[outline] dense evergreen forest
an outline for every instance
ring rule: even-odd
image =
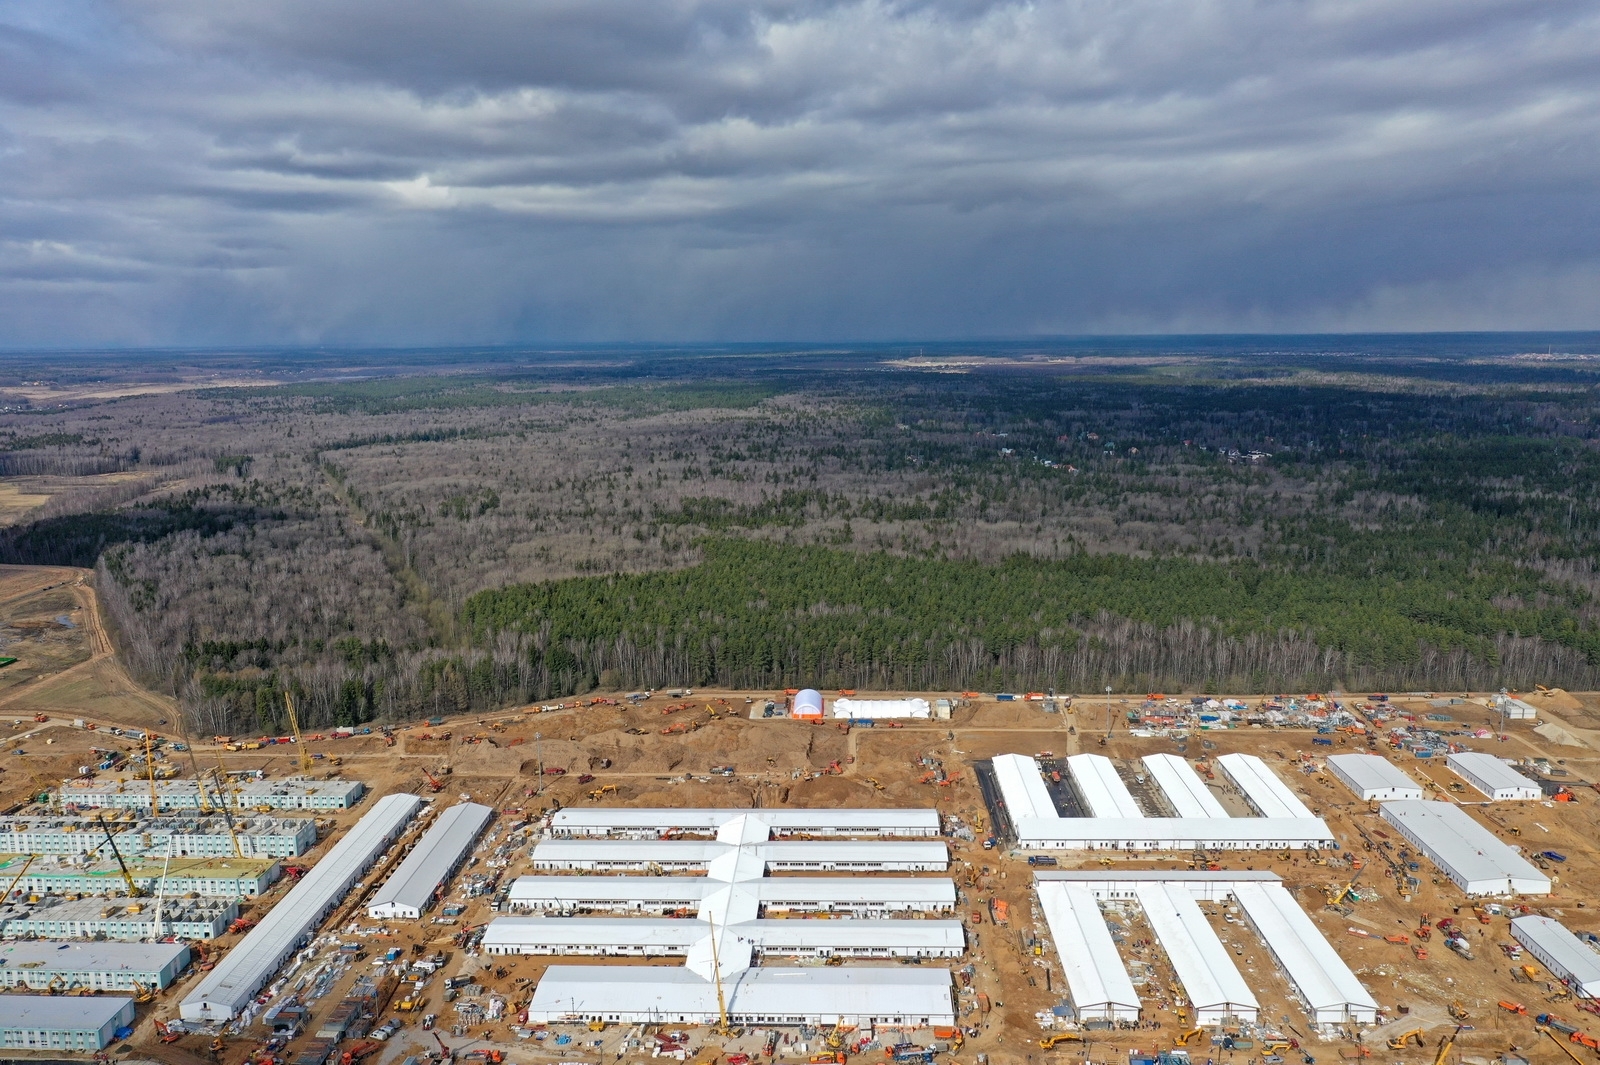
[[[279,691],[293,687],[315,725],[486,708],[601,688],[697,684],[874,688],[1252,691],[1371,687],[1454,690],[1549,684],[1600,689],[1600,360],[1518,354],[1547,347],[1520,337],[1177,340],[923,349],[425,353],[232,357],[275,385],[193,389],[38,406],[14,400],[0,418],[0,479],[45,504],[5,514],[0,561],[93,565],[122,652],[141,678],[180,697],[198,730],[278,729]],[[102,372],[159,378],[162,360]],[[1567,350],[1594,350],[1593,338],[1562,338]]]

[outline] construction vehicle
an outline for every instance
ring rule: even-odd
[[[1409,945],[1410,941],[1410,937],[1402,933],[1388,935],[1383,937],[1384,941],[1399,945]]]
[[[442,791],[445,785],[442,780],[439,779],[424,766],[421,770],[425,778],[428,787],[431,792],[436,793]]]
[[[609,784],[588,792],[590,800],[598,800],[609,794],[617,792],[618,786]]]
[[[136,1003],[144,1003],[152,1001],[155,997],[155,990],[142,984],[136,979],[131,981],[135,993],[134,998]]]
[[[1452,1019],[1459,1021],[1463,1021],[1467,1020],[1469,1016],[1468,1012],[1462,1003],[1458,1001],[1453,1001],[1447,1007],[1447,1011]]]
[[[364,1040],[353,1045],[342,1053],[339,1060],[340,1065],[353,1065],[381,1049],[384,1045],[382,1041]]]
[[[815,1054],[810,1056],[809,1061],[810,1065],[844,1065],[847,1059],[843,1051],[833,1053]]]
[[[1576,1027],[1556,1016],[1549,1014],[1541,1014],[1536,1016],[1535,1021],[1539,1025],[1556,1030],[1568,1035],[1578,1031]]]
[[[1524,1004],[1502,1000],[1498,1002],[1498,1007],[1510,1013],[1520,1015],[1527,1015],[1528,1011]]]
[[[599,1032],[604,1031],[606,1026],[604,1021],[598,1018],[594,1018],[589,1021],[587,1025],[588,1030],[592,1032]]]
[[[1540,977],[1541,973],[1537,966],[1530,964],[1521,965],[1519,971],[1530,981],[1536,980]]]
[[[1546,1036],[1577,1065],[1584,1065],[1583,1061],[1547,1027],[1536,1027],[1536,1031]]]
[[[1392,1050],[1404,1050],[1414,1039],[1417,1046],[1424,1046],[1424,1029],[1418,1028],[1406,1032],[1398,1036],[1392,1037],[1388,1040],[1388,1047]]]
[[[1592,1050],[1600,1051],[1600,1041],[1582,1032],[1577,1032],[1569,1035],[1569,1042],[1575,1043],[1583,1045]]]
[[[1186,1046],[1191,1040],[1200,1036],[1203,1032],[1202,1028],[1196,1027],[1175,1036],[1174,1041],[1175,1046],[1182,1047]]]
[[[299,724],[291,692],[285,691],[286,709],[297,750],[299,763],[302,774],[309,776],[312,772],[312,756],[304,741]]]
[[[1453,1045],[1463,1026],[1459,1025],[1447,1036],[1441,1037],[1432,1065],[1443,1065]]]
[[[1071,1042],[1081,1042],[1084,1038],[1082,1034],[1075,1032],[1053,1034],[1038,1041],[1039,1048],[1047,1050],[1052,1049],[1061,1044]]]

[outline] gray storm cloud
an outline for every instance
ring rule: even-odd
[[[1589,328],[1600,326],[1600,8],[1588,3],[1462,2],[833,2],[370,0],[19,0],[0,9],[0,344],[284,342],[423,343],[496,340],[854,338],[1182,329]]]

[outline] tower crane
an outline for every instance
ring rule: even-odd
[[[713,972],[719,1010],[719,1022],[717,1027],[713,1029],[714,1034],[725,1036],[732,1034],[727,1011],[725,995],[721,977],[717,935],[714,917],[708,913],[707,918],[710,928],[710,943],[713,956]]]
[[[243,858],[245,857],[228,805],[226,789],[225,772],[219,764],[218,768],[212,772],[212,779],[217,789],[222,813],[234,847],[236,857]],[[197,784],[203,795],[203,787],[197,774]]]
[[[306,775],[311,774],[313,768],[311,754],[305,744],[296,713],[293,698],[291,692],[285,691],[287,713],[298,751],[299,763],[301,772]]]
[[[152,744],[150,734],[147,729],[144,739],[147,771],[150,789],[151,807],[151,816],[156,817],[160,816],[158,790],[154,767]]]

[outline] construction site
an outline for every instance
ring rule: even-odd
[[[2,776],[13,855],[0,856],[11,935],[37,949],[171,939],[185,954],[141,961],[125,983],[110,974],[129,963],[72,949],[9,980],[48,994],[127,993],[138,1009],[132,1033],[111,1050],[176,1064],[343,1065],[436,1057],[529,1065],[667,1056],[688,1062],[892,1060],[1311,1063],[1332,1056],[1414,1063],[1596,1060],[1600,974],[1586,970],[1600,926],[1594,804],[1600,801],[1600,698],[1562,692],[1524,696],[1537,716],[1512,717],[1492,695],[1203,699],[883,692],[907,713],[794,714],[798,692],[611,693],[493,714],[287,736],[197,736],[49,711],[14,719]],[[1452,764],[1461,752],[1494,754],[1496,767]],[[1249,720],[1295,702],[1294,721]]]

